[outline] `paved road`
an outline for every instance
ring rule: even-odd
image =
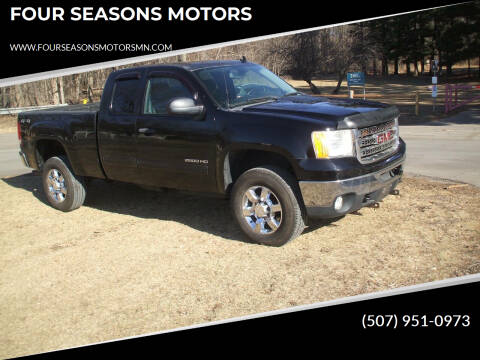
[[[31,171],[31,169],[26,168],[23,164],[20,158],[18,153],[19,149],[19,142],[16,133],[8,133],[4,134],[0,134],[0,177],[13,176],[23,174]]]
[[[405,166],[405,172],[460,181],[480,186],[480,109],[471,111],[463,112],[440,122],[431,122],[426,124],[406,126],[401,126],[400,132],[401,136],[407,143],[407,160]],[[13,176],[29,172],[23,165],[18,155],[18,142],[16,134],[0,134],[0,177]]]
[[[480,186],[480,109],[460,113],[446,119],[425,124],[400,127],[400,135],[407,144],[407,160],[405,166],[405,172],[436,177],[464,182]]]

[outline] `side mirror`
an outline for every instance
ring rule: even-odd
[[[168,113],[173,115],[177,115],[198,116],[204,113],[204,105],[195,105],[194,99],[188,98],[177,98],[173,100],[168,104]]]

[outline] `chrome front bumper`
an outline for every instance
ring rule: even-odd
[[[379,171],[358,177],[333,181],[299,181],[300,190],[309,216],[316,217],[331,217],[340,216],[357,210],[374,202],[379,201],[391,192],[401,179],[405,157],[402,158]],[[339,195],[344,197],[344,204],[340,210],[334,210],[334,202]]]

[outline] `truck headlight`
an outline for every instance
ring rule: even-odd
[[[313,146],[315,152],[316,158],[320,159],[342,157],[350,157],[354,156],[354,134],[353,130],[334,130],[330,131],[315,131],[311,134]]]

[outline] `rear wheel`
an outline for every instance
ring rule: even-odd
[[[232,188],[231,201],[232,210],[235,218],[246,235],[257,243],[274,246],[281,246],[300,235],[305,226],[298,186],[292,175],[281,168],[270,166],[263,166],[248,170],[239,177]]]
[[[69,162],[67,158],[63,156],[51,157],[44,163],[42,176],[43,186],[48,202],[56,209],[66,212],[76,209],[83,204],[86,194],[86,186],[83,178],[74,174]]]

